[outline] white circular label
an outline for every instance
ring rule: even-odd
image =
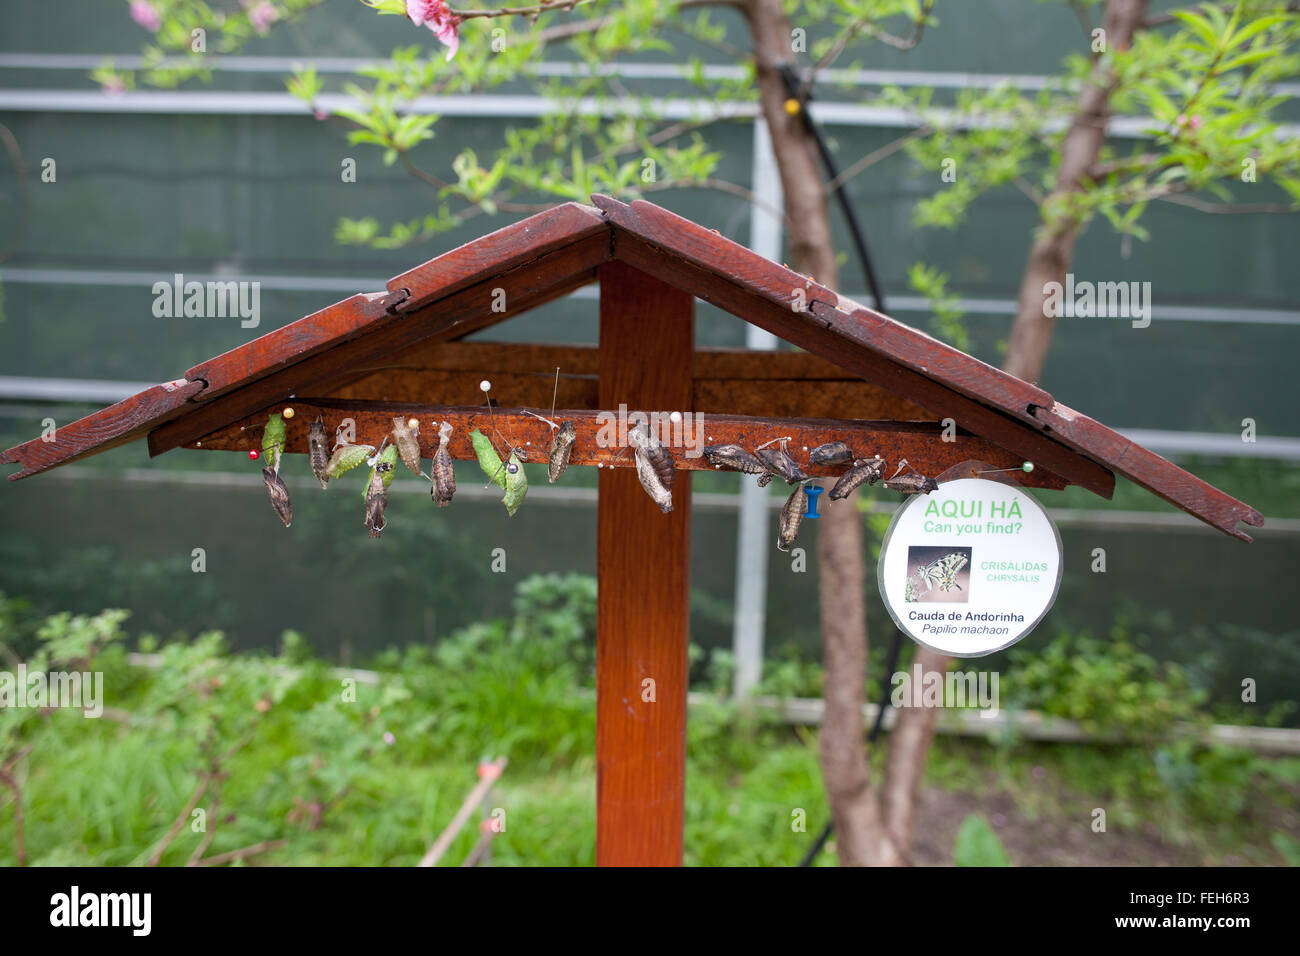
[[[1026,636],[1045,615],[1055,601],[1062,573],[1061,542],[1056,527],[1037,500],[1016,486],[986,479],[960,479],[944,482],[932,494],[912,496],[896,513],[885,535],[878,565],[878,584],[884,604],[898,627],[917,642],[953,657],[979,657],[1004,648]]]

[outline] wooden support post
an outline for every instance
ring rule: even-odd
[[[688,671],[690,473],[675,472],[672,513],[663,514],[641,487],[633,469],[604,469],[599,476],[598,537],[597,702],[597,865],[681,865],[683,848],[686,706]],[[623,263],[612,261],[600,266],[599,394],[603,408],[686,413],[691,411],[694,297]]]

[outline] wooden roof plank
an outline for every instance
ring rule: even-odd
[[[511,269],[609,229],[602,216],[593,208],[576,203],[566,203],[502,228],[442,254],[388,281],[388,292],[356,295],[273,331],[186,371],[187,380],[203,379],[208,385],[199,399],[204,402],[362,335],[372,333],[395,321],[399,315],[416,311],[493,275]],[[397,292],[406,292],[406,298],[392,305]]]
[[[150,455],[156,456],[174,448],[187,445],[256,409],[310,390],[323,393],[366,374],[365,368],[391,356],[400,356],[409,346],[438,337],[448,337],[503,321],[595,279],[594,268],[608,257],[608,243],[604,233],[556,249],[538,258],[528,260],[503,273],[497,273],[415,311],[398,315],[399,321],[383,324],[363,336],[350,338],[331,349],[320,350],[303,359],[251,380],[248,384],[198,406],[185,417],[166,424],[149,434]],[[506,290],[504,311],[496,311],[499,289]]]
[[[1051,394],[895,320],[869,309],[816,283],[813,279],[776,264],[740,244],[648,202],[638,200],[629,205],[599,194],[593,201],[617,228],[743,287],[799,316],[848,316],[830,324],[839,335],[857,343],[906,368],[929,376],[942,377],[950,388],[1038,427],[1030,409],[1034,406],[1051,407]]]
[[[8,476],[10,480],[17,480],[84,457],[101,452],[141,437],[154,427],[180,415],[190,400],[204,387],[201,381],[176,380],[149,388],[79,420],[56,428],[52,438],[36,438],[0,453],[0,463],[22,465],[20,470]]]
[[[1214,487],[1162,457],[1087,416],[1057,402],[1052,409],[1039,409],[1036,414],[1061,442],[1082,454],[1106,461],[1115,471],[1173,505],[1228,534],[1248,542],[1253,539],[1236,526],[1241,522],[1254,527],[1263,527],[1265,517],[1257,510]]]
[[[893,362],[862,343],[827,333],[830,322],[849,323],[852,317],[823,307],[819,317],[796,312],[716,273],[704,269],[627,233],[616,241],[615,256],[679,284],[693,294],[762,328],[942,417],[951,417],[962,428],[988,439],[1107,499],[1113,494],[1114,478],[1108,468],[1046,436],[1041,430],[946,387],[944,383]]]

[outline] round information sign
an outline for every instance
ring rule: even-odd
[[[969,477],[945,482],[929,495],[913,495],[896,513],[885,536],[878,565],[878,581],[883,602],[898,627],[917,642],[950,656],[975,657],[990,654],[1022,639],[1040,622],[1055,601],[1062,573],[1061,542],[1057,528],[1037,500],[1015,485]]]

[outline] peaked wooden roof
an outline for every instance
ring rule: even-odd
[[[1263,525],[1262,514],[1092,419],[1055,401],[1049,393],[840,295],[709,230],[646,201],[628,204],[594,195],[595,208],[575,203],[560,205],[456,248],[388,281],[385,292],[357,294],[194,367],[177,380],[154,387],[57,430],[55,441],[33,440],[0,453],[0,462],[21,464],[12,481],[147,436],[152,455],[190,444],[270,405],[310,391],[320,395],[365,375],[366,367],[425,342],[458,339],[596,281],[598,266],[614,258],[622,261],[770,331],[785,340],[1029,460],[1108,499],[1118,473],[1223,532],[1250,541],[1236,524]]]

